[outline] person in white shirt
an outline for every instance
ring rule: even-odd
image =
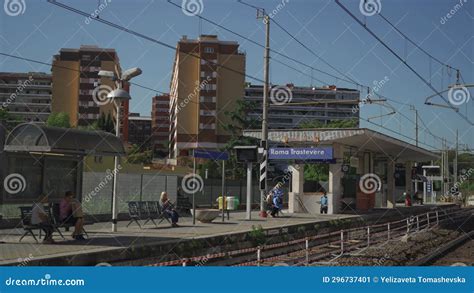
[[[53,229],[50,219],[43,206],[48,203],[48,195],[41,195],[38,199],[38,201],[33,204],[31,220],[31,224],[39,226],[45,233],[45,237],[42,243],[50,244],[55,242],[52,237]]]

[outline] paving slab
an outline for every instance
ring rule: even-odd
[[[177,242],[188,239],[196,239],[241,233],[251,231],[253,226],[260,226],[264,229],[269,229],[295,225],[349,218],[360,217],[356,215],[326,215],[304,214],[291,214],[285,213],[280,217],[263,219],[258,217],[258,212],[253,213],[253,220],[245,220],[245,212],[231,213],[230,221],[226,218],[224,222],[219,218],[210,223],[203,223],[197,222],[193,226],[191,217],[184,217],[180,219],[180,227],[171,228],[169,224],[164,222],[157,226],[150,222],[141,229],[134,223],[127,227],[128,221],[118,221],[118,232],[111,233],[111,223],[107,222],[97,223],[85,226],[90,238],[84,241],[76,241],[71,238],[71,232],[65,232],[61,230],[66,239],[62,239],[56,231],[54,235],[55,244],[37,244],[31,236],[26,236],[20,243],[19,240],[24,230],[20,227],[13,229],[4,229],[0,230],[0,257],[0,265],[25,264],[32,260],[45,259],[71,255],[85,255],[97,252],[123,251],[123,248],[135,245],[153,245]]]

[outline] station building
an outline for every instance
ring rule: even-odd
[[[304,164],[329,164],[329,178],[326,190],[329,201],[329,208],[328,213],[332,214],[350,210],[369,210],[375,208],[395,208],[398,202],[404,202],[403,192],[413,195],[415,182],[410,171],[415,163],[430,162],[439,158],[438,154],[379,132],[364,128],[350,128],[346,129],[308,129],[270,130],[268,136],[270,165],[286,161],[288,165],[289,197],[288,209],[290,213],[319,213],[320,208],[319,201],[322,194],[320,190],[305,190]],[[261,130],[249,130],[244,132],[244,136],[261,139]],[[436,199],[433,192],[425,193],[424,203],[435,203]],[[281,152],[281,149],[291,149],[287,152]]]

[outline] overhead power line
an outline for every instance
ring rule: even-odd
[[[362,22],[350,11],[339,1],[341,0],[335,0],[338,5],[350,16],[371,35],[391,53],[421,80],[426,84],[429,88],[446,102],[448,108],[450,108],[455,111],[458,115],[471,125],[474,125],[474,123],[469,120],[467,116],[457,111],[457,108],[451,105],[451,104],[447,98],[440,94],[438,92],[423,76],[402,58],[388,45],[376,34],[370,29]]]
[[[163,42],[151,37],[127,28],[102,18],[90,18],[93,20],[104,24],[120,30],[146,40],[175,51],[177,50],[177,47]],[[204,60],[208,63],[235,73],[251,79],[256,81],[263,82],[261,79],[256,77],[234,69],[230,67],[218,63],[211,60],[208,60],[196,54],[187,52],[181,52],[184,54],[200,60]],[[85,12],[62,3],[55,0],[48,0],[49,3],[83,16],[86,17],[90,17],[90,13]]]
[[[420,46],[405,34],[399,29],[391,22],[381,13],[378,13],[379,16],[401,35],[408,41],[421,51],[431,58],[433,60],[440,64],[456,71],[460,70],[459,69],[452,66],[443,62],[428,52]]]
[[[356,82],[342,78],[330,73],[320,69],[313,67],[302,61],[280,52],[276,50],[270,48],[270,52],[274,54],[296,63],[300,65],[315,71],[333,78],[358,86],[363,86]],[[265,48],[265,46],[254,40],[244,35],[226,27],[212,20],[201,15],[197,14],[198,15],[192,15],[215,26],[237,36],[248,42],[253,44],[261,48]],[[271,58],[275,61],[289,68],[294,70],[298,70],[285,63],[274,58]],[[170,0],[168,0],[168,4],[169,3],[178,8],[182,9],[181,5],[179,5]],[[330,83],[313,78],[314,79],[324,84],[328,84]],[[240,1],[238,2],[246,5],[246,3]],[[250,5],[254,8],[255,6]]]

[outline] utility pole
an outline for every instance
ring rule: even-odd
[[[455,185],[458,181],[458,152],[459,148],[458,137],[458,129],[456,129],[456,144],[455,155],[454,159],[453,170],[454,183]]]
[[[414,105],[410,105],[410,110],[413,110],[415,113],[415,139],[416,145],[418,148],[419,144],[419,134],[418,117],[418,112]]]
[[[265,204],[264,200],[266,196],[267,190],[267,179],[268,159],[267,155],[268,147],[268,106],[269,84],[269,72],[270,46],[269,42],[270,38],[270,17],[266,13],[264,9],[257,9],[257,19],[262,19],[266,27],[266,35],[264,57],[264,78],[263,101],[262,129],[261,148],[263,149],[262,160],[260,166],[260,217],[266,217]]]

